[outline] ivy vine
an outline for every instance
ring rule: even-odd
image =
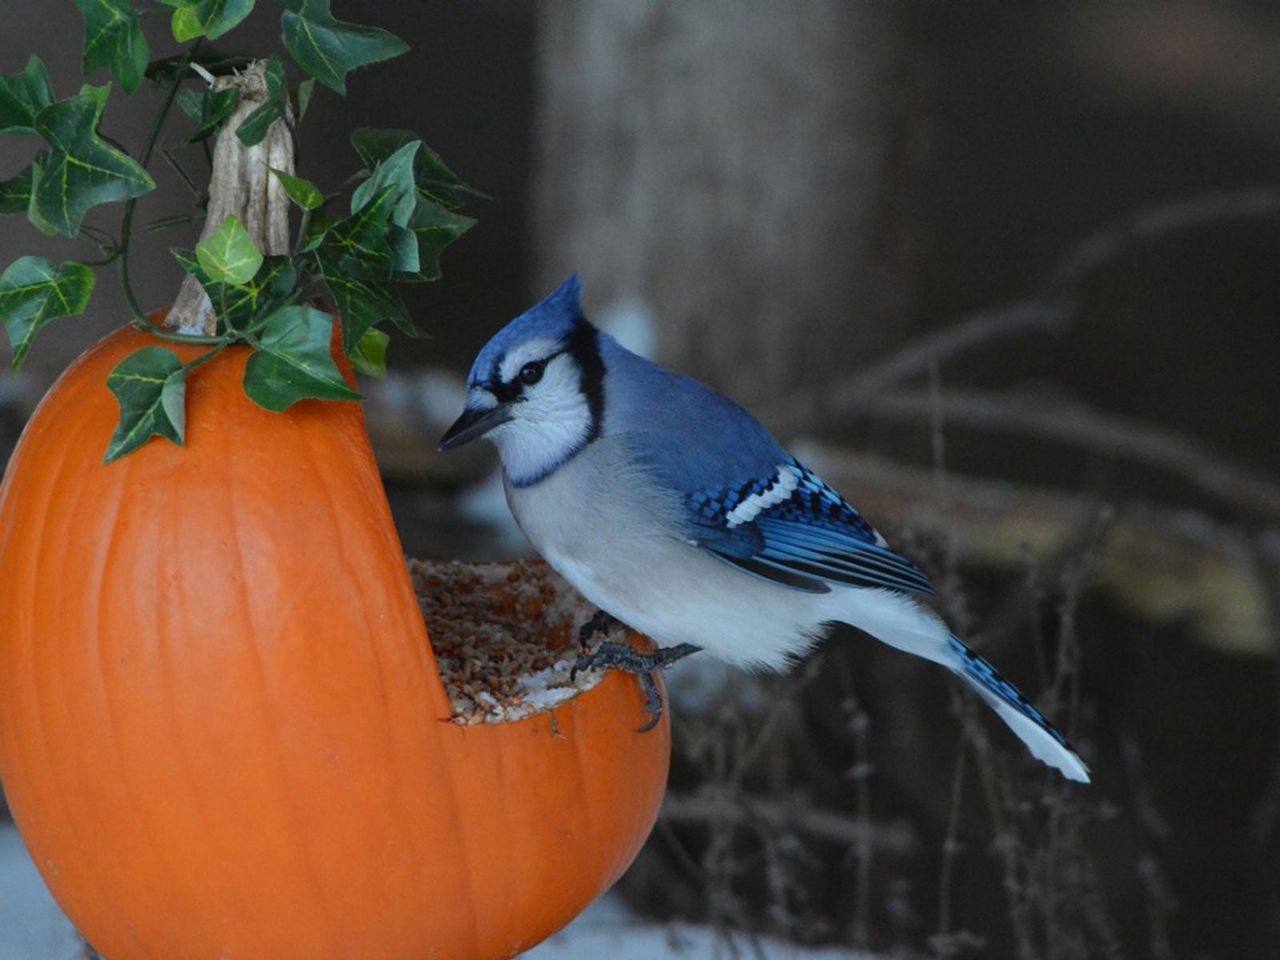
[[[330,192],[287,170],[271,170],[300,214],[298,231],[289,255],[265,255],[235,216],[228,217],[191,250],[173,250],[176,260],[204,287],[217,320],[212,335],[193,336],[153,326],[137,303],[128,272],[135,203],[156,186],[147,170],[175,105],[193,124],[186,142],[208,144],[235,113],[240,94],[210,82],[249,66],[248,58],[226,54],[211,43],[241,25],[258,0],[158,0],[142,9],[131,0],[73,0],[84,21],[84,75],[106,70],[127,96],[147,80],[167,90],[141,151],[134,157],[99,131],[113,84],[86,85],[69,97],[57,100],[46,66],[33,54],[22,73],[0,77],[0,134],[35,134],[44,144],[27,167],[0,184],[0,215],[23,215],[45,234],[88,240],[99,250],[96,259],[55,264],[41,257],[23,256],[0,273],[0,317],[11,341],[13,369],[20,368],[36,337],[51,320],[83,314],[95,286],[95,268],[115,265],[133,323],[166,339],[203,344],[209,349],[185,363],[167,346],[150,346],[131,354],[106,381],[120,404],[121,418],[104,457],[108,464],[157,436],[184,444],[186,378],[232,343],[252,348],[243,383],[247,396],[268,410],[283,411],[302,399],[357,399],[331,356],[334,316],[339,317],[342,348],[357,371],[376,376],[384,375],[388,323],[413,336],[419,335],[397,291],[398,285],[439,279],[441,252],[475,223],[460,211],[468,197],[479,196],[413,133],[396,130],[356,130],[350,140],[361,167],[338,188]],[[285,57],[272,55],[265,64],[267,100],[240,121],[234,133],[247,147],[260,143],[276,119],[301,123],[317,85],[344,95],[350,71],[404,54],[408,45],[386,30],[344,22],[332,15],[330,0],[279,0],[282,45],[303,79],[290,87]],[[151,61],[141,16],[166,13],[174,40],[185,46],[179,54]],[[112,236],[83,224],[87,211],[108,203],[123,203],[119,230]],[[200,208],[169,223],[203,220]]]

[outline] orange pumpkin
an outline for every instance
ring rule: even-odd
[[[551,712],[508,724],[453,725],[357,403],[306,401],[279,415],[257,408],[240,389],[247,351],[232,347],[191,376],[185,449],[158,439],[108,467],[101,460],[118,414],[105,377],[125,355],[159,340],[127,328],[97,344],[62,376],[31,419],[0,486],[0,778],[32,857],[64,911],[109,960],[488,960],[516,955],[559,929],[616,879],[635,855],[654,822],[667,776],[669,727],[642,734],[643,698],[633,678],[616,674]],[[185,361],[198,349],[175,346]]]

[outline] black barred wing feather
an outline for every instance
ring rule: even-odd
[[[743,571],[793,588],[813,592],[826,592],[834,585],[883,588],[921,594],[934,593],[928,579],[914,564],[893,552],[871,525],[833,489],[793,458],[778,465],[771,475],[724,488],[697,491],[687,498],[692,540]]]

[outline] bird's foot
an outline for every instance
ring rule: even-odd
[[[697,645],[685,643],[669,647],[657,647],[650,653],[643,653],[627,644],[604,642],[593,651],[580,656],[571,671],[571,681],[578,671],[596,668],[610,668],[623,670],[636,676],[646,696],[645,708],[650,714],[650,720],[639,728],[637,732],[646,732],[654,728],[660,721],[663,709],[662,699],[655,678],[656,671],[665,669],[680,659],[702,649]]]
[[[594,615],[580,627],[577,637],[584,656],[591,653],[590,646],[591,640],[598,634],[606,634],[621,622],[603,609],[598,609]]]

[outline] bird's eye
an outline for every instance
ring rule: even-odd
[[[540,381],[543,375],[545,366],[545,361],[536,361],[527,363],[521,368],[518,374],[518,378],[520,382],[526,385],[533,385]]]

